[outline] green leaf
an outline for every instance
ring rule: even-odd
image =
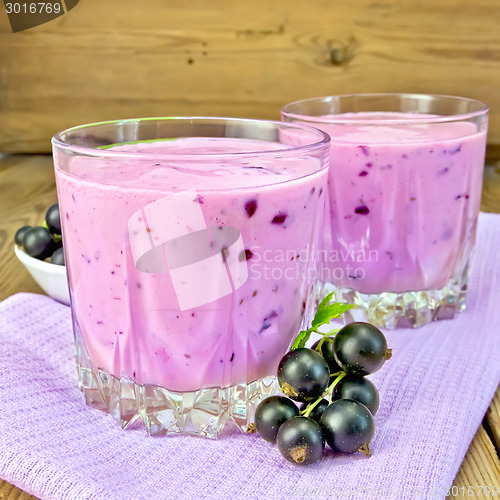
[[[307,330],[301,330],[295,339],[290,349],[291,350],[296,350],[296,349],[305,347],[306,344],[309,339],[311,334],[311,329]]]
[[[294,350],[305,347],[306,344],[310,337],[313,331],[325,336],[321,341],[332,341],[329,337],[334,335],[339,329],[334,329],[327,333],[317,332],[318,327],[325,324],[329,324],[332,319],[338,318],[346,311],[355,306],[353,304],[329,303],[333,298],[334,292],[332,292],[323,299],[318,306],[315,316],[309,329],[300,331],[289,350]]]
[[[337,303],[329,304],[333,297],[334,293],[333,291],[324,298],[318,306],[315,316],[312,322],[312,326],[315,330],[320,326],[325,324],[329,324],[332,319],[339,318],[341,315],[354,306],[353,304],[347,304]]]

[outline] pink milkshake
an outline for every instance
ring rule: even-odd
[[[487,131],[486,108],[475,101],[466,101],[473,108],[476,102],[478,110],[460,116],[450,116],[418,112],[417,103],[428,103],[426,109],[433,110],[425,96],[401,96],[401,102],[391,95],[391,105],[384,109],[378,96],[365,96],[365,101],[353,106],[356,96],[340,96],[335,104],[323,102],[323,112],[315,109],[319,116],[307,116],[306,102],[285,109],[284,116],[286,120],[314,124],[331,135],[331,163],[329,183],[329,229],[322,255],[322,280],[326,285],[335,287],[337,299],[359,304],[371,322],[387,327],[395,327],[398,323],[419,326],[430,320],[448,317],[464,307],[468,265],[475,238],[476,226],[480,203]],[[335,108],[344,99],[350,98],[353,111]],[[463,103],[462,99],[440,97],[441,102]],[[413,112],[406,112],[405,103],[413,102]],[[324,113],[328,109],[335,113]]]
[[[318,132],[304,128],[307,139],[299,146],[291,146],[283,137],[287,136],[286,128],[280,131],[281,143],[242,137],[184,137],[174,140],[144,141],[88,150],[86,154],[71,156],[55,142],[56,175],[80,369],[80,381],[88,402],[114,414],[125,426],[141,415],[150,433],[185,432],[215,437],[229,416],[245,430],[256,403],[275,389],[274,378],[279,361],[309,313],[314,293],[315,259],[312,249],[316,248],[327,191],[327,140]],[[159,123],[167,137],[175,137],[174,119]],[[255,127],[267,122],[236,121]]]

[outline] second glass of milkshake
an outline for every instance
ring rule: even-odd
[[[366,319],[379,327],[409,326],[418,327],[432,320],[449,318],[465,307],[470,257],[474,245],[481,195],[489,109],[481,102],[460,97],[410,94],[357,94],[308,99],[286,105],[281,112],[284,121],[316,126],[330,134],[329,206],[323,246],[321,276],[325,292],[334,288],[337,300],[358,305],[349,319]]]

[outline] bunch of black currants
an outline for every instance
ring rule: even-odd
[[[15,234],[15,243],[22,248],[29,255],[40,260],[44,260],[49,259],[50,263],[58,265],[65,265],[64,255],[62,245],[61,229],[60,212],[58,203],[53,203],[46,212],[43,226],[24,226],[18,229]]]
[[[335,452],[348,453],[360,452],[370,456],[369,444],[375,432],[373,415],[378,411],[379,397],[376,387],[365,376],[378,370],[391,355],[385,336],[379,329],[368,323],[360,322],[350,323],[340,329],[324,333],[318,332],[318,327],[339,316],[353,305],[329,304],[332,293],[321,302],[310,329],[300,332],[291,349],[281,360],[278,369],[278,382],[283,396],[271,396],[261,402],[255,411],[255,428],[264,439],[277,445],[284,458],[295,464],[306,465],[316,462],[322,457],[326,442]],[[323,337],[309,348],[304,346],[312,332],[320,333]],[[299,408],[295,402],[301,403]]]

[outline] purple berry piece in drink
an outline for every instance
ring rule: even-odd
[[[282,225],[285,221],[287,219],[288,215],[286,212],[280,212],[272,219],[272,223],[275,224]]]
[[[239,261],[241,262],[246,260],[250,260],[253,256],[254,255],[252,251],[250,249],[246,249],[240,253],[239,257]]]
[[[369,213],[369,209],[366,205],[362,205],[357,207],[356,206],[355,213],[358,214],[362,215],[366,215]]]
[[[463,144],[458,145],[458,146],[447,151],[450,155],[453,155],[461,151],[462,145]],[[446,154],[446,149],[445,152]]]
[[[258,203],[257,205],[257,200],[253,199],[248,201],[245,204],[245,210],[249,218],[253,216],[257,209]]]

